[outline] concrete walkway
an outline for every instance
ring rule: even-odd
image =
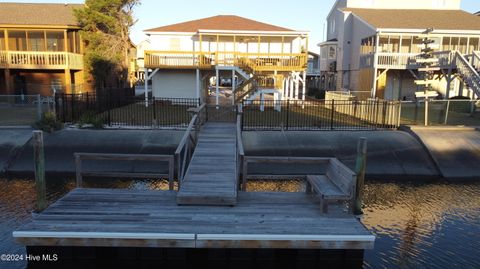
[[[450,179],[480,179],[480,132],[473,128],[465,127],[411,127],[411,132],[418,137],[428,150],[444,177]]]

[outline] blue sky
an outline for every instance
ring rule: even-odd
[[[282,0],[207,0],[203,1],[195,0],[178,0],[174,1],[152,0],[142,0],[142,4],[136,9],[135,17],[139,20],[132,30],[131,38],[136,44],[145,38],[142,31],[146,29],[180,22],[222,14],[225,15],[237,15],[292,29],[310,31],[310,49],[314,51],[318,50],[316,44],[322,41],[324,24],[325,19],[335,0],[303,0],[298,1]],[[480,0],[462,0],[462,8],[467,11],[472,12],[480,11]],[[83,3],[83,0],[50,0],[36,1],[32,0],[28,1],[17,0],[17,2],[32,2]],[[16,0],[0,0],[0,2],[11,2]]]

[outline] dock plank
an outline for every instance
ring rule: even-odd
[[[228,207],[217,205],[207,207],[198,205],[186,206],[177,205],[175,192],[167,191],[123,190],[115,189],[75,189],[41,213],[35,216],[33,221],[15,231],[14,236],[18,242],[28,246],[84,246],[198,248],[293,248],[367,249],[373,247],[374,237],[352,216],[341,211],[339,207],[327,214],[322,214],[313,196],[302,193],[256,193],[238,192],[238,201],[235,207]]]
[[[236,127],[234,123],[221,123],[217,122],[213,123],[209,122],[204,125],[201,130],[199,135],[198,142],[180,189],[177,195],[177,203],[180,205],[235,205],[237,201],[236,168]]]

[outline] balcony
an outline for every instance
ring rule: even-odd
[[[416,63],[416,59],[422,58],[419,53],[385,53],[383,52],[376,54],[378,56],[377,69],[396,69],[401,70],[416,69],[420,66]],[[434,57],[439,59],[439,65],[443,68],[447,68],[451,62],[452,56],[452,51],[440,51],[433,53]],[[375,54],[364,54],[360,56],[360,68],[373,68],[374,64]]]
[[[176,69],[211,69],[215,66],[237,66],[252,71],[305,71],[307,64],[307,53],[256,53],[234,52],[197,52],[175,51],[145,51],[145,68]]]
[[[55,70],[65,70],[63,69],[79,70],[83,69],[83,54],[78,54],[66,52],[44,52],[22,51],[0,51],[0,68],[19,69],[32,69]]]

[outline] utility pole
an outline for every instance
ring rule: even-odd
[[[434,80],[434,71],[440,71],[440,67],[438,66],[439,60],[438,58],[434,58],[433,54],[433,50],[430,45],[436,41],[429,38],[434,29],[432,28],[427,28],[419,38],[423,38],[422,41],[423,47],[421,51],[423,52],[420,55],[421,59],[416,59],[416,63],[419,65],[418,72],[424,75],[420,76],[424,80],[415,80],[415,85],[423,85],[425,91],[416,92],[415,94],[417,98],[425,98],[425,104],[424,125],[428,127],[428,122],[429,98],[439,96],[435,91],[431,91],[431,85]]]

